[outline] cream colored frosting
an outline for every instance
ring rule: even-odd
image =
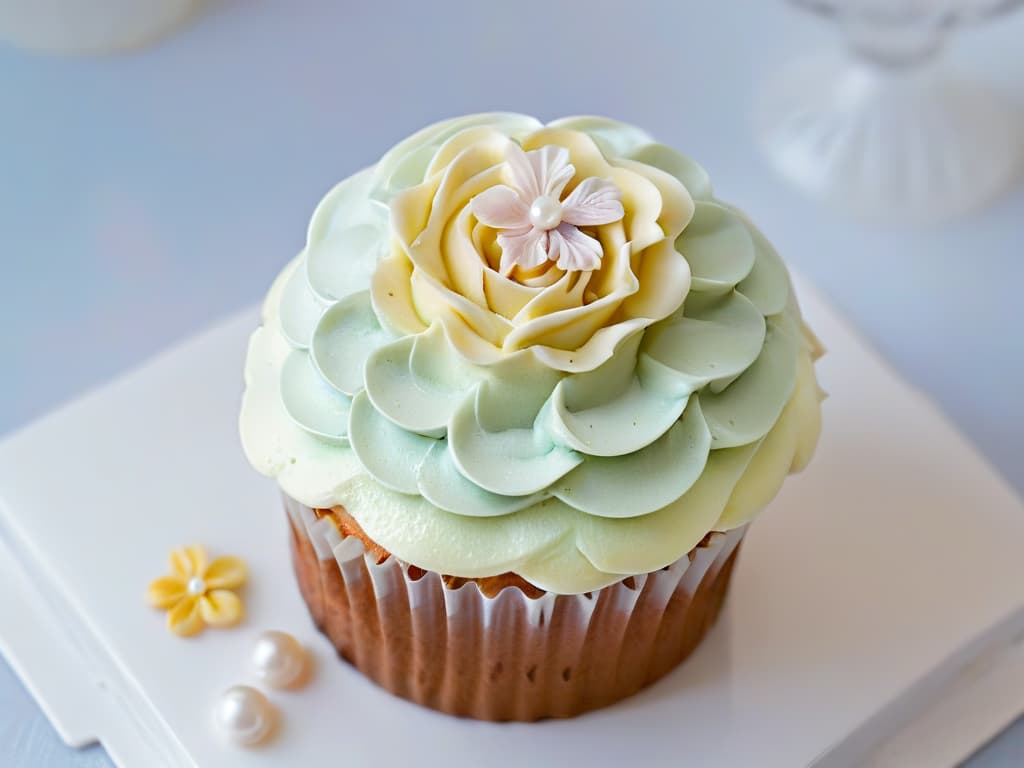
[[[774,496],[786,475],[809,461],[819,431],[820,395],[812,367],[817,344],[803,325],[785,268],[770,245],[742,214],[713,198],[707,174],[692,161],[628,125],[599,118],[569,118],[545,126],[520,115],[475,115],[434,125],[396,146],[375,166],[344,181],[328,194],[312,216],[306,249],[282,272],[266,300],[263,325],[250,341],[241,424],[244,447],[255,468],[277,479],[284,492],[310,507],[345,506],[372,538],[401,559],[430,570],[472,578],[512,571],[555,593],[584,592],[667,565],[684,554],[709,532],[743,525]],[[537,158],[568,150],[572,171],[565,195],[587,179],[621,197],[623,217],[589,228],[602,253],[596,270],[562,271],[555,261],[501,272],[500,233],[474,217],[473,199],[512,180],[507,159],[512,141]]]

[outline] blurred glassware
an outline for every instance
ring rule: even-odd
[[[70,54],[105,53],[142,47],[166,35],[201,6],[205,0],[0,0],[0,39],[22,48],[49,53]]]
[[[984,85],[953,77],[942,68],[939,59],[948,37],[959,27],[1009,10],[1021,0],[791,0],[794,4],[836,20],[847,42],[843,54],[798,62],[763,89],[757,109],[757,134],[772,162],[782,173],[809,192],[873,219],[915,221],[944,219],[976,209],[1010,186],[1019,173],[1024,152],[1024,135],[1020,114],[1006,98]]]

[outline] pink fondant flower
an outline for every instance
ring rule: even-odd
[[[624,216],[620,190],[610,181],[596,177],[589,177],[581,181],[565,199],[561,199],[562,192],[575,174],[575,167],[570,163],[568,150],[553,144],[526,153],[518,144],[510,142],[507,158],[513,186],[497,185],[486,190],[471,200],[472,212],[481,223],[501,231],[497,239],[502,251],[499,269],[506,276],[517,266],[525,270],[532,270],[551,260],[563,271],[589,271],[599,268],[603,253],[601,243],[580,230],[579,226],[597,226],[615,222]]]

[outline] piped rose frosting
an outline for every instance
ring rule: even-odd
[[[803,325],[786,270],[772,247],[740,212],[713,198],[707,174],[692,161],[629,125],[598,118],[569,118],[543,126],[529,116],[473,115],[433,125],[396,146],[374,167],[346,179],[326,196],[312,217],[305,250],[279,277],[265,304],[264,323],[250,341],[241,424],[246,453],[258,470],[276,477],[284,491],[309,507],[345,506],[372,538],[401,559],[427,569],[470,578],[515,571],[539,586],[560,593],[582,592],[667,565],[686,553],[708,532],[743,525],[774,495],[786,474],[809,460],[819,429],[819,392],[812,368],[817,343]]]

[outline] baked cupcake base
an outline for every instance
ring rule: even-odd
[[[483,580],[454,579],[405,565],[345,525],[342,510],[314,510],[285,497],[290,522],[293,560],[301,591],[317,627],[330,639],[340,655],[381,686],[401,697],[450,714],[491,721],[531,721],[551,717],[569,717],[616,702],[642,689],[676,667],[698,644],[718,616],[745,528],[707,535],[687,556],[661,570],[623,580],[598,591],[581,595],[557,595],[540,590],[512,575]]]

